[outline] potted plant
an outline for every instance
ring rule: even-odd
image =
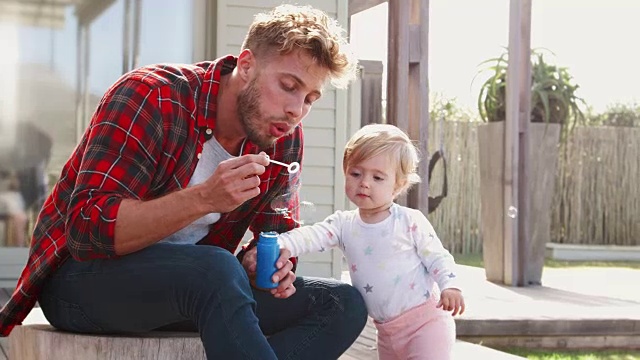
[[[529,227],[531,234],[530,240],[524,249],[524,285],[540,284],[545,253],[545,247],[550,238],[551,203],[555,183],[559,141],[564,140],[575,125],[584,121],[584,115],[581,109],[585,102],[575,94],[578,88],[567,69],[547,62],[542,51],[531,50],[531,106],[529,131],[530,155],[530,175],[528,179],[530,192]],[[506,52],[499,57],[482,62],[479,74],[489,74],[489,78],[481,86],[478,98],[478,110],[482,119],[487,123],[478,127],[478,134],[481,192],[481,227],[483,238],[483,254],[487,280],[504,283],[503,222],[504,216],[508,216],[507,211],[503,209],[504,155],[504,123],[506,119],[506,96],[508,57]]]

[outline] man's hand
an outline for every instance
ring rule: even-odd
[[[464,299],[460,290],[452,288],[442,290],[441,295],[441,299],[437,305],[438,308],[442,307],[445,311],[453,311],[452,316],[463,313],[465,309]]]
[[[280,249],[280,256],[276,262],[276,268],[278,269],[271,279],[275,283],[279,283],[278,287],[270,290],[274,297],[284,299],[289,297],[295,293],[296,289],[293,283],[295,281],[296,277],[292,270],[293,268],[293,264],[290,260],[291,254],[289,250],[285,249]],[[252,286],[256,287],[255,282],[257,262],[257,248],[255,247],[245,253],[242,260],[242,264],[250,279]]]
[[[221,162],[211,176],[201,186],[203,197],[207,208],[207,212],[212,212],[225,213],[233,210],[246,201],[260,194],[260,180],[259,176],[265,171],[265,167],[270,164],[265,152],[258,154],[246,155],[229,159]]]

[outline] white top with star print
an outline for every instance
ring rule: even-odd
[[[341,248],[348,262],[352,283],[361,293],[366,303],[369,314],[375,320],[383,322],[425,302],[431,296],[439,296],[439,291],[449,288],[460,288],[453,270],[455,265],[453,257],[443,246],[429,221],[420,211],[394,204],[390,209],[391,215],[381,222],[374,224],[367,224],[361,220],[358,210],[346,211],[338,211],[321,222],[308,226],[304,226],[279,235],[280,246],[289,249],[294,256],[335,247]]]

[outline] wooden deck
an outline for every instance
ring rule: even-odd
[[[466,293],[467,312],[456,320],[458,338],[491,346],[502,347],[508,346],[570,348],[623,348],[640,349],[640,288],[633,285],[640,283],[640,270],[625,268],[545,268],[542,280],[544,286],[518,288],[498,286],[485,280],[483,269],[460,266],[459,273]]]
[[[368,323],[360,336],[352,346],[338,360],[378,360],[376,344],[376,331],[371,319],[369,319]],[[503,360],[515,360],[524,358],[502,352],[487,347],[460,340],[458,340],[454,346],[452,360],[480,359]]]
[[[463,285],[467,307],[466,313],[456,319],[458,338],[454,351],[454,359],[488,358],[493,359],[513,359],[517,357],[473,344],[479,342],[493,346],[566,347],[601,347],[640,348],[640,288],[631,284],[640,284],[640,270],[615,268],[580,268],[546,269],[543,278],[544,286],[521,288],[506,287],[486,282],[483,269],[459,266],[458,273]],[[339,360],[362,360],[377,359],[375,328],[370,321],[359,338]],[[0,337],[0,360],[6,360],[8,356],[8,341]],[[33,311],[25,323],[42,323],[41,312]],[[6,289],[0,289],[0,305],[7,301],[9,294]],[[348,281],[348,272],[342,279]],[[486,352],[487,356],[481,356],[481,352]]]
[[[632,285],[640,283],[640,270],[625,268],[545,268],[543,276],[543,286],[521,288],[502,286],[486,281],[484,269],[459,265],[457,272],[465,294],[466,312],[461,316],[456,317],[457,337],[464,342],[457,343],[455,349],[455,359],[475,358],[472,354],[484,351],[488,348],[470,347],[469,343],[502,348],[510,347],[582,349],[624,348],[629,349],[640,349],[640,288]],[[368,352],[361,350],[375,347],[374,330],[368,327],[347,354],[358,349],[355,358],[364,359],[377,359],[363,356]],[[343,281],[350,282],[347,271],[343,276]],[[490,358],[499,358],[499,354],[493,354]]]
[[[377,360],[376,335],[376,331],[371,319],[360,336],[352,346],[339,360]],[[519,359],[519,357],[496,351],[492,349],[462,341],[458,341],[455,346],[454,351],[454,359],[458,360],[467,359],[483,358],[495,360],[506,360]],[[45,323],[46,321],[39,308],[30,313],[24,323],[31,324]],[[7,338],[0,338],[0,360],[8,360],[9,352],[9,343]],[[4,304],[9,298],[9,289],[0,289],[0,304]],[[478,354],[485,354],[483,357]]]

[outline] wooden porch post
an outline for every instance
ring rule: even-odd
[[[530,119],[531,95],[531,79],[530,44],[531,22],[531,0],[511,0],[510,5],[508,69],[507,74],[506,102],[504,183],[504,210],[506,214],[504,218],[504,284],[515,286],[525,286],[524,276],[525,262],[529,258],[525,253],[526,245],[530,240],[529,223],[529,189],[527,180],[529,172],[529,151],[528,126]]]
[[[417,142],[422,156],[422,160],[419,166],[418,173],[423,181],[411,190],[405,198],[397,199],[399,203],[421,210],[424,214],[428,215],[428,130],[429,116],[428,61],[428,50],[429,0],[397,0],[389,2],[389,19],[387,85],[387,122],[395,125],[407,132],[412,139]]]
[[[360,126],[362,126],[373,123],[382,123],[384,119],[382,115],[382,92],[383,64],[381,61],[369,60],[358,60],[361,67],[361,87],[362,95],[360,100],[361,104],[361,119]]]

